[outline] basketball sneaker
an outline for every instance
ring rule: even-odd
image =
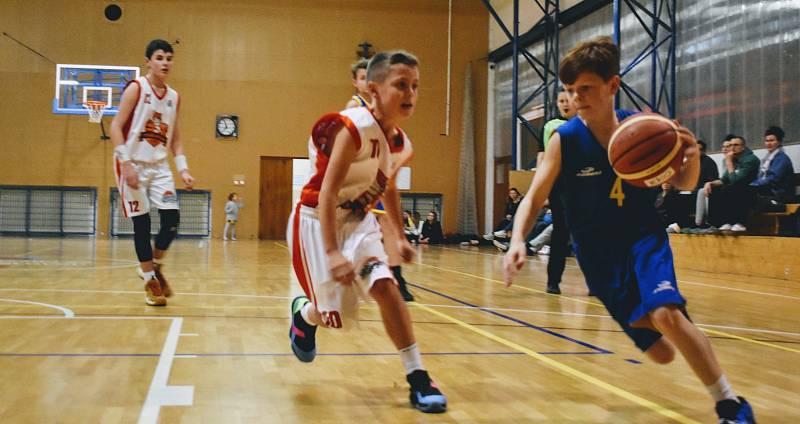
[[[163,264],[154,263],[154,271],[156,278],[160,284],[161,290],[164,297],[171,297],[173,294],[173,292],[162,272]]]
[[[302,318],[301,310],[306,304],[310,302],[306,296],[298,296],[291,302],[291,322],[289,334],[292,350],[295,356],[302,362],[312,362],[316,356],[315,339],[315,334],[317,327],[309,324]]]
[[[423,412],[430,413],[440,413],[445,412],[447,405],[447,401],[445,396],[441,392],[437,386],[430,378],[426,370],[416,370],[407,375],[407,380],[410,386],[410,401],[413,407]]]
[[[731,399],[727,399],[717,402],[715,409],[719,418],[719,424],[755,424],[756,422],[752,408],[748,402],[742,397],[738,397],[738,402]]]
[[[146,304],[152,306],[166,306],[167,301],[163,294],[160,283],[155,277],[145,283],[145,295]]]

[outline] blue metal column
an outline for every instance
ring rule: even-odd
[[[512,169],[518,169],[519,153],[517,149],[517,140],[518,136],[517,125],[518,120],[537,140],[541,139],[541,128],[535,128],[520,115],[519,111],[523,109],[537,97],[542,95],[545,108],[544,122],[558,115],[557,109],[553,101],[557,95],[558,86],[557,81],[558,60],[559,0],[533,0],[543,13],[542,17],[533,28],[539,27],[544,30],[545,51],[543,60],[536,58],[525,48],[520,49],[519,20],[519,0],[513,0],[513,33],[509,31],[507,27],[491,5],[490,0],[482,0],[486,8],[509,39],[512,49],[512,126],[511,130],[512,144]],[[532,94],[520,103],[518,95],[519,65],[518,59],[521,54],[542,80],[542,84],[534,90]]]
[[[650,41],[644,49],[637,54],[631,62],[621,68],[622,85],[615,101],[616,108],[621,106],[621,95],[625,94],[635,107],[641,110],[648,109],[674,118],[676,102],[676,66],[675,55],[677,26],[676,21],[676,0],[652,0],[652,9],[647,8],[636,0],[614,0],[613,6],[614,24],[614,42],[622,49],[622,34],[623,30],[621,26],[622,2],[626,5],[648,37]],[[651,65],[649,98],[626,83],[625,75],[636,71],[638,65],[650,56]],[[661,52],[666,44],[666,53]]]

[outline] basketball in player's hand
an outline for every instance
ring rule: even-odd
[[[609,160],[614,170],[619,177],[632,185],[645,188],[659,187],[663,183],[672,178],[679,170],[683,162],[685,146],[678,134],[678,125],[671,120],[656,113],[641,113],[629,117],[623,121],[611,137],[608,147]]]

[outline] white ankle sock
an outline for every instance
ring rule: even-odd
[[[307,324],[314,326],[318,325],[312,322],[312,321],[309,317],[309,313],[312,306],[313,306],[311,302],[308,302],[302,307],[300,312],[303,319]]]
[[[418,347],[415,343],[407,347],[399,350],[398,352],[405,368],[406,374],[410,374],[416,370],[425,370],[422,364],[421,355]]]
[[[715,402],[718,402],[726,399],[730,399],[738,401],[738,399],[732,389],[724,373],[715,383],[706,387],[710,395],[711,395]]]
[[[147,282],[155,278],[155,272],[153,271],[142,271],[141,275],[144,281]]]

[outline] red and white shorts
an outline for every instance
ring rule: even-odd
[[[139,189],[134,189],[127,185],[122,176],[122,164],[116,157],[114,169],[124,218],[130,218],[149,213],[151,205],[159,209],[179,209],[175,185],[170,167],[166,159],[155,163],[137,162],[131,162],[139,175]]]
[[[381,238],[381,230],[373,213],[367,213],[363,218],[352,213],[337,209],[337,238],[339,247],[344,257],[354,264],[356,278],[352,284],[341,284],[332,278],[324,245],[321,226],[316,209],[299,205],[290,217],[287,232],[287,238],[292,258],[294,274],[306,295],[313,303],[322,316],[323,327],[340,328],[344,326],[344,321],[353,322],[357,320],[358,306],[359,301],[368,299],[369,291],[376,281],[383,279],[395,280],[389,267]]]

